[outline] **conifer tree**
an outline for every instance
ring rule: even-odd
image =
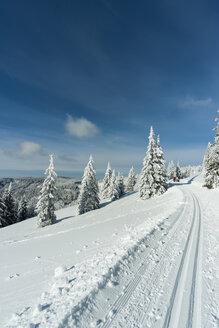
[[[119,171],[116,181],[118,190],[119,196],[120,197],[125,194],[125,191],[124,180],[123,176],[120,175],[120,173]]]
[[[110,162],[108,162],[108,164],[106,172],[104,177],[102,186],[101,197],[102,199],[106,199],[110,198],[110,194],[109,192],[111,180],[112,175],[112,171],[110,166]]]
[[[18,210],[17,221],[19,222],[24,220],[27,219],[28,215],[27,206],[27,202],[25,197],[23,197],[20,201],[18,205]]]
[[[203,161],[203,171],[206,172],[207,166],[207,165],[209,161],[211,146],[212,146],[210,142],[209,142],[207,147]]]
[[[136,179],[133,166],[132,167],[129,172],[127,181],[126,190],[128,192],[133,191],[134,189],[135,183],[136,185]]]
[[[180,178],[178,179],[182,178],[182,175],[180,165],[178,160],[176,168],[176,177]]]
[[[38,226],[41,227],[45,227],[45,226],[54,224],[56,220],[54,201],[55,193],[56,189],[55,185],[55,181],[57,176],[56,172],[54,170],[54,164],[53,155],[50,155],[50,162],[49,166],[45,172],[47,176],[44,181],[43,184],[38,201],[36,208],[38,213]]]
[[[155,171],[155,176],[156,186],[156,195],[160,195],[164,193],[167,189],[167,179],[165,166],[165,162],[162,148],[160,144],[160,139],[158,135],[157,139],[155,155],[155,164],[156,162]]]
[[[15,205],[15,201],[12,195],[11,189],[12,185],[12,183],[10,183],[8,188],[3,194],[2,198],[2,202],[4,205],[2,208],[2,221],[5,227],[6,226],[7,226],[17,222],[17,215]]]
[[[205,162],[206,167],[205,168],[205,185],[209,188],[215,188],[219,186],[219,117],[218,117],[214,120],[218,122],[218,124],[216,128],[213,129],[217,131],[217,132],[214,143],[208,147]]]
[[[77,211],[79,215],[95,209],[99,208],[98,184],[96,178],[96,173],[93,164],[93,160],[91,155],[88,163],[84,171],[84,174],[82,179],[80,193],[78,199],[78,206]]]
[[[153,128],[151,127],[150,131],[148,148],[147,149],[146,155],[143,162],[143,167],[141,173],[139,187],[140,194],[140,198],[147,199],[155,195],[160,195],[166,191],[166,178],[164,174],[164,166],[163,153],[159,143],[159,138],[157,143],[155,140]]]
[[[175,166],[173,162],[174,161],[170,161],[167,168],[167,175],[169,179],[173,179],[173,178],[175,175]]]
[[[5,214],[4,216],[5,211],[5,207],[4,203],[0,197],[0,228],[2,228],[8,225],[6,220],[5,219]]]
[[[109,196],[110,200],[114,201],[114,200],[119,198],[119,192],[116,180],[115,170],[113,170],[111,178],[109,192]]]

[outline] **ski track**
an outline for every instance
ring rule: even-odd
[[[144,254],[137,262],[135,258],[137,268],[132,269],[132,273],[130,273],[130,279],[123,287],[118,297],[107,310],[107,315],[103,318],[99,319],[96,323],[92,322],[92,318],[95,311],[105,310],[104,305],[98,303],[98,293],[89,308],[82,313],[75,319],[73,314],[66,322],[69,328],[74,321],[74,327],[98,327],[102,328],[117,327],[155,327],[172,328],[185,327],[189,328],[194,327],[201,328],[201,289],[202,285],[201,274],[201,264],[202,242],[201,210],[199,202],[196,196],[191,192],[184,192],[187,201],[189,197],[192,201],[192,212],[189,221],[185,219],[190,210],[189,206],[184,206],[168,228],[157,240],[151,240],[150,251],[145,250]],[[169,305],[165,313],[161,314],[156,313],[160,308],[164,310],[161,294],[159,292],[160,288],[169,293]],[[173,240],[179,238],[183,251],[180,260],[178,256],[181,252],[180,246],[177,253],[173,251]],[[167,286],[170,276],[175,271],[175,281],[169,292]],[[154,249],[163,242],[164,247],[158,255]],[[129,314],[132,308],[136,308],[133,312],[137,311],[129,322]],[[161,277],[163,266],[166,266],[166,276]],[[123,283],[121,276],[118,283]],[[168,257],[169,263],[164,263]],[[168,299],[168,294],[164,297]],[[106,295],[107,293],[107,284],[106,286]],[[99,301],[103,299],[102,295]],[[139,314],[140,307],[142,309]]]
[[[163,237],[161,234],[160,239],[154,241],[154,244],[150,245],[152,248],[150,252],[144,257],[142,262],[139,267],[134,277],[128,284],[125,290],[124,289],[124,294],[121,294],[117,300],[115,302],[109,311],[110,315],[107,315],[104,320],[104,324],[99,327],[103,328],[107,328],[111,326],[113,321],[119,313],[124,307],[132,295],[134,291],[137,287],[142,278],[144,273],[146,270],[148,265],[147,260],[150,260],[150,257],[154,250],[154,247],[160,242]],[[183,214],[184,212],[184,208],[182,208],[179,214],[175,219],[169,229],[170,230],[165,232],[165,236],[167,236],[170,231],[174,226],[179,219]],[[113,313],[113,315],[110,314]]]
[[[193,326],[193,319],[197,321],[194,327],[201,327],[201,323],[200,320],[201,316],[197,307],[196,304],[199,303],[199,309],[200,307],[200,299],[195,299],[196,280],[198,263],[201,225],[200,207],[196,197],[193,193],[192,195],[194,207],[193,219],[189,234],[185,246],[184,251],[176,278],[170,301],[170,305],[167,312],[164,323],[163,328],[173,327],[178,327],[180,321],[180,326],[189,328]],[[190,284],[191,285],[190,289],[189,298],[187,300],[185,294],[186,284],[189,285],[187,278],[189,275],[190,265],[189,267],[190,262],[193,262],[193,271],[192,278]],[[181,315],[183,304],[185,307],[188,302],[189,305],[187,317]],[[197,318],[194,319],[194,312],[196,312]],[[195,249],[194,255],[192,255],[192,251]]]
[[[115,264],[103,278],[98,287],[93,290],[81,300],[79,304],[72,302],[72,308],[68,308],[58,322],[54,322],[54,327],[63,328],[67,327],[86,328],[94,327],[103,328],[117,328],[121,327],[134,328],[202,328],[202,304],[201,300],[202,294],[202,241],[203,237],[202,226],[202,213],[199,200],[193,191],[184,186],[179,186],[184,196],[181,206],[170,217],[165,219],[154,229],[129,249],[119,262]],[[80,263],[86,262],[88,258],[95,256],[101,245],[98,244],[82,254]],[[86,226],[90,226],[103,223],[97,220]],[[111,247],[106,240],[101,246]],[[40,321],[38,325],[32,327],[41,327]],[[13,242],[23,242],[27,239]],[[83,225],[77,229],[84,229]],[[125,204],[129,199],[124,199]],[[156,207],[162,206],[162,202]],[[67,270],[71,271],[72,267]]]

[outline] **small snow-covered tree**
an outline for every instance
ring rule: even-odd
[[[79,215],[95,209],[99,208],[99,204],[98,185],[96,178],[96,173],[93,164],[93,160],[91,155],[88,163],[84,171],[84,174],[82,179],[80,193],[78,199],[78,206],[77,211]]]
[[[136,179],[134,170],[133,165],[129,172],[126,186],[126,191],[129,192],[134,190],[134,187],[136,183]]]
[[[101,193],[101,197],[102,199],[106,199],[110,198],[109,190],[110,188],[111,179],[112,175],[112,171],[110,166],[110,162],[108,162],[108,164],[105,174],[103,181]]]
[[[111,201],[112,199],[112,201],[119,198],[119,192],[116,180],[115,170],[113,170],[111,178],[109,192],[109,197]]]
[[[54,201],[55,193],[56,191],[55,182],[57,175],[54,169],[54,164],[53,155],[50,155],[50,162],[49,166],[45,172],[47,176],[44,181],[36,207],[38,215],[38,226],[41,227],[45,227],[45,226],[54,224],[56,220]]]
[[[116,181],[119,194],[119,198],[120,197],[125,194],[125,191],[124,180],[123,176],[120,175],[120,173],[119,171]]]
[[[2,202],[4,205],[2,209],[2,221],[5,227],[6,226],[7,226],[17,222],[17,218],[16,207],[15,201],[12,195],[11,189],[12,185],[12,183],[10,183],[8,188],[3,194],[2,198]]]
[[[28,215],[27,204],[26,198],[24,196],[20,201],[18,205],[17,221],[19,222],[24,220],[27,219]]]
[[[173,162],[174,161],[170,161],[167,168],[167,175],[170,180],[174,178],[173,177],[175,176],[175,166]]]
[[[155,140],[153,128],[151,127],[150,131],[148,149],[145,157],[143,161],[143,167],[141,173],[139,187],[140,194],[140,198],[147,199],[155,195],[160,195],[166,191],[166,178],[164,172],[165,172],[163,156],[163,153],[159,143],[159,138],[157,143]]]
[[[181,178],[182,178],[182,175],[180,165],[178,160],[176,168],[176,177]]]
[[[218,123],[217,127],[213,130],[216,130],[217,132],[214,143],[208,147],[205,162],[205,185],[209,188],[215,188],[219,186],[219,117],[215,119]]]

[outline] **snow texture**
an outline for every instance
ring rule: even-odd
[[[140,327],[164,327],[217,328],[219,323],[218,315],[219,301],[218,297],[219,283],[217,277],[219,270],[218,254],[219,250],[218,239],[219,228],[218,219],[219,205],[218,201],[219,189],[209,190],[202,187],[203,180],[200,175],[195,178],[184,180],[173,186],[162,196],[141,201],[137,192],[131,193],[112,203],[102,203],[99,210],[86,213],[80,216],[73,216],[76,212],[76,207],[70,207],[56,212],[57,224],[38,229],[35,225],[36,218],[29,219],[2,229],[0,245],[1,267],[0,275],[1,291],[0,297],[1,301],[0,317],[1,327],[64,327],[78,327],[82,328],[99,327]]]

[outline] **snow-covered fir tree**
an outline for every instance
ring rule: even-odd
[[[119,172],[117,177],[116,180],[118,190],[119,196],[120,197],[125,194],[125,189],[124,180],[123,176],[120,175],[120,172]]]
[[[151,127],[150,131],[148,148],[145,157],[143,161],[143,167],[141,173],[139,186],[140,198],[147,199],[155,195],[159,195],[165,192],[166,190],[165,176],[162,176],[164,171],[164,166],[163,155],[162,150],[159,144],[159,139],[157,144],[156,140],[155,142],[153,128]]]
[[[209,142],[207,147],[205,153],[203,161],[203,172],[206,173],[207,166],[209,161],[211,148],[212,144]]]
[[[182,179],[182,175],[180,165],[178,160],[176,168],[176,177],[180,179],[181,177]]]
[[[84,171],[84,174],[82,179],[80,193],[78,199],[78,206],[77,211],[79,215],[95,209],[99,208],[99,197],[98,193],[99,193],[97,180],[96,179],[96,172],[93,165],[93,160],[91,155],[88,163]]]
[[[119,192],[116,180],[115,170],[113,170],[111,178],[109,192],[109,197],[111,201],[112,199],[112,201],[119,198]]]
[[[214,129],[217,133],[215,137],[215,142],[207,148],[207,151],[205,157],[205,185],[209,188],[215,188],[219,186],[219,117],[215,119],[218,123],[217,127]]]
[[[162,148],[160,144],[160,139],[158,134],[155,154],[155,160],[156,164],[155,169],[155,179],[157,184],[156,191],[156,195],[160,195],[167,191],[167,178],[165,166],[165,162]]]
[[[134,187],[136,183],[136,179],[134,170],[133,165],[129,172],[127,180],[126,189],[127,192],[133,191],[134,189]]]
[[[17,222],[17,219],[16,206],[14,198],[13,198],[11,190],[12,185],[10,182],[8,189],[3,193],[2,200],[3,205],[2,210],[1,218],[3,226],[7,226]]]
[[[5,207],[4,203],[0,197],[0,228],[7,226],[7,220],[6,222],[4,214],[5,212]]]
[[[109,161],[108,164],[103,181],[101,193],[101,197],[102,199],[106,199],[110,198],[110,191],[109,193],[111,180],[112,174],[112,172]]]
[[[17,221],[19,222],[24,220],[27,219],[28,215],[27,202],[25,197],[23,197],[20,201],[18,205]]]
[[[181,167],[181,176],[182,178],[186,178],[191,176],[191,166],[187,166],[185,167]]]
[[[167,168],[167,175],[170,180],[174,178],[173,177],[175,176],[175,166],[173,162],[174,161],[170,161]]]
[[[53,155],[50,155],[50,162],[49,166],[45,172],[47,176],[44,181],[43,184],[38,201],[36,208],[38,215],[38,226],[41,227],[45,227],[45,226],[54,224],[56,220],[54,201],[55,194],[56,190],[55,182],[57,175],[54,169],[54,162]]]

